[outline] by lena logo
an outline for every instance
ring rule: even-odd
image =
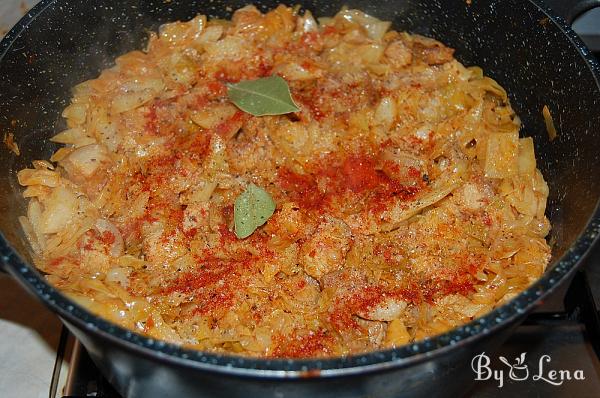
[[[474,357],[471,362],[472,369],[475,374],[475,381],[495,380],[498,384],[498,388],[502,388],[505,384],[506,378],[517,382],[526,380],[541,381],[556,386],[562,385],[565,381],[578,380],[585,380],[583,370],[557,370],[551,368],[551,357],[548,355],[542,355],[537,362],[537,368],[531,368],[531,373],[529,367],[526,362],[526,351],[516,358],[512,364],[503,356],[498,357],[499,361],[504,364],[507,368],[499,369],[492,369],[490,357],[483,352]]]
[[[528,367],[525,363],[526,352],[523,352],[519,357],[515,358],[515,365],[511,365],[508,361],[504,356],[499,356],[499,360],[507,366],[509,367],[509,376],[511,380],[520,381],[527,380],[529,376],[529,371]]]

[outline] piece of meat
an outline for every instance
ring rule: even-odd
[[[415,58],[419,59],[429,65],[439,65],[444,64],[453,60],[454,49],[445,46],[437,40],[417,35],[413,35],[413,54]]]
[[[402,300],[388,297],[378,304],[372,308],[367,311],[362,312],[358,314],[362,318],[374,321],[391,321],[400,317],[407,307],[407,303]]]
[[[341,220],[330,216],[326,216],[310,239],[303,244],[301,251],[300,262],[306,273],[314,278],[319,279],[323,276],[342,267],[345,262],[345,258],[347,253],[350,248],[351,232],[349,227]]]
[[[384,53],[390,63],[396,67],[403,67],[412,63],[413,58],[413,54],[411,48],[407,44],[400,40],[391,42],[385,50]]]

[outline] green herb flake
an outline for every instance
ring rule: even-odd
[[[280,115],[300,111],[299,107],[293,101],[288,84],[284,79],[276,75],[268,77],[252,80],[241,81],[235,84],[227,84],[228,91],[227,92],[229,99],[241,110],[254,116],[276,115]]]
[[[237,197],[234,206],[234,214],[235,234],[240,239],[248,237],[260,226],[264,224],[274,213],[276,205],[270,195],[263,189],[251,183],[244,192]]]

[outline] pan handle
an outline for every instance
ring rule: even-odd
[[[572,25],[576,18],[585,12],[596,7],[600,7],[600,0],[543,0],[543,2],[553,10],[556,15],[562,17],[570,25]]]

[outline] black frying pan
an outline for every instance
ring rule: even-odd
[[[550,187],[548,214],[552,224],[553,261],[543,277],[514,300],[483,317],[443,335],[392,350],[349,357],[320,360],[279,360],[253,359],[191,351],[135,334],[102,320],[78,306],[53,289],[31,265],[29,253],[16,217],[26,212],[14,174],[35,159],[48,158],[57,147],[46,139],[64,127],[59,112],[67,105],[72,85],[94,77],[110,64],[117,55],[143,46],[147,29],[156,29],[160,23],[189,18],[198,13],[229,18],[225,5],[234,10],[247,2],[238,0],[118,0],[42,0],[0,43],[0,132],[13,132],[23,152],[17,157],[6,148],[1,147],[0,193],[0,254],[5,268],[60,316],[89,351],[92,358],[121,393],[127,397],[248,396],[296,397],[337,395],[346,397],[453,396],[466,389],[473,378],[469,363],[474,354],[495,349],[533,306],[570,276],[595,239],[600,229],[600,214],[597,209],[600,192],[600,179],[595,175],[600,168],[599,144],[600,108],[599,68],[582,44],[563,20],[556,19],[547,9],[527,0],[479,0],[295,1],[319,16],[333,15],[344,4],[394,22],[394,28],[432,36],[455,48],[457,59],[468,65],[478,65],[508,90],[512,104],[523,121],[522,135],[533,135],[541,169]],[[600,1],[555,1],[569,19]],[[540,110],[545,104],[552,112],[560,134],[557,140],[549,142]],[[265,9],[273,8],[278,1],[263,1],[258,5]]]

